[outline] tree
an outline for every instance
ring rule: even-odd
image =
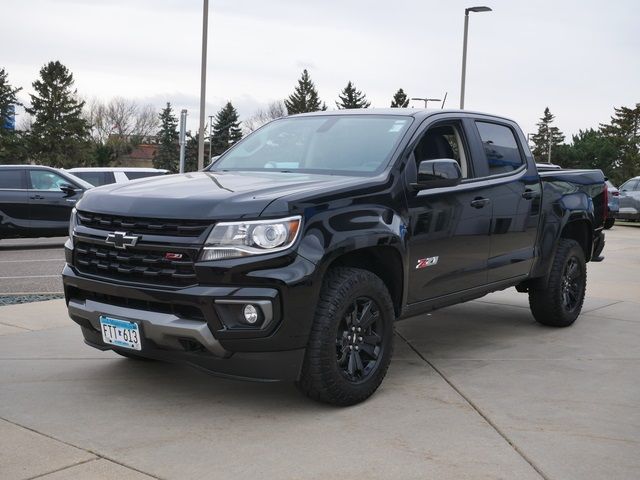
[[[365,94],[355,88],[355,87],[350,80],[347,85],[343,90],[341,95],[339,95],[339,102],[336,102],[336,106],[340,109],[346,109],[367,108],[370,106],[370,102],[367,101]]]
[[[25,109],[30,114],[34,117],[31,129],[28,136],[30,157],[37,163],[58,167],[68,168],[83,165],[90,160],[89,125],[81,113],[85,103],[78,98],[72,73],[60,61],[51,61],[40,69],[40,78],[33,82],[33,88],[36,93],[31,95],[31,106]]]
[[[307,70],[304,69],[293,94],[288,97],[284,102],[288,113],[290,115],[301,113],[312,112],[327,109],[326,105],[319,100],[319,96],[314,84],[311,79]]]
[[[121,156],[131,153],[139,144],[150,140],[158,127],[158,115],[153,105],[140,105],[133,101],[121,97],[117,97],[105,103],[94,99],[88,106],[85,112],[85,116],[91,126],[91,135],[95,146],[94,156],[95,163],[100,166],[116,164]]]
[[[197,132],[194,136],[189,130],[186,134],[185,157],[185,165],[184,172],[192,172],[198,170],[198,149],[199,135]],[[210,144],[205,137],[204,150],[205,161],[204,162],[205,166],[209,165],[210,151]],[[205,131],[208,129],[205,125]]]
[[[614,142],[600,131],[592,129],[580,130],[578,134],[572,136],[572,143],[559,145],[554,151],[554,162],[566,168],[602,169],[606,176],[615,181],[619,178],[619,173],[616,167],[617,150]]]
[[[238,141],[242,138],[242,133],[240,127],[240,123],[238,119],[238,114],[231,102],[228,102],[217,114],[213,125],[212,144],[213,155],[220,155],[230,147],[234,143]]]
[[[22,89],[12,87],[8,80],[8,74],[2,67],[0,70],[0,164],[22,163],[26,158],[26,150],[24,145],[23,136],[15,130],[14,117],[15,107],[22,104],[17,100],[17,93]],[[11,123],[13,128],[8,128]]]
[[[562,144],[565,138],[561,131],[556,127],[552,125],[555,116],[551,114],[550,110],[546,106],[543,116],[537,124],[538,128],[538,132],[531,137],[534,147],[532,152],[537,161],[546,162],[552,162],[554,148]]]
[[[611,124],[600,124],[602,134],[612,141],[617,150],[616,168],[619,173],[619,180],[623,181],[640,173],[640,102],[631,108],[627,107],[614,108],[615,115],[611,117]]]
[[[153,164],[155,168],[166,169],[172,172],[178,172],[179,166],[179,136],[177,128],[179,122],[172,111],[171,104],[167,102],[166,107],[160,112],[159,117],[160,127],[157,133],[158,148],[153,159]]]
[[[401,87],[394,95],[391,104],[391,108],[404,108],[408,107],[409,103],[409,99]]]
[[[283,117],[287,115],[287,110],[284,102],[279,100],[280,101],[271,102],[266,109],[259,110],[248,119],[243,122],[243,128],[246,133],[253,132],[265,124],[275,119]]]

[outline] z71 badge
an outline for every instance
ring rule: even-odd
[[[415,268],[418,269],[422,269],[427,267],[430,266],[436,265],[438,262],[439,257],[437,256],[433,256],[435,257],[431,257],[420,259],[419,258]]]

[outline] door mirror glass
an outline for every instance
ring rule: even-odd
[[[457,161],[452,159],[444,158],[442,159],[425,160],[419,163],[418,170],[418,180],[416,186],[419,188],[432,188],[454,186],[459,184],[462,179],[462,173],[459,165]]]

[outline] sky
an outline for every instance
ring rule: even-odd
[[[273,101],[290,95],[304,67],[308,69],[322,99],[330,109],[349,79],[366,94],[373,107],[388,107],[395,90],[402,88],[412,97],[447,98],[446,107],[457,108],[459,103],[464,7],[487,5],[494,11],[470,14],[465,108],[506,116],[519,122],[525,133],[533,133],[546,105],[556,117],[556,124],[567,136],[610,120],[614,106],[631,106],[640,101],[640,1],[544,0],[467,0],[210,0],[206,106],[206,115],[214,115],[226,101],[232,101],[242,120]],[[170,101],[176,110],[189,109],[189,129],[197,128],[199,101],[202,17],[202,0],[0,0],[4,20],[0,35],[0,66],[7,70],[11,84],[24,88],[19,97],[27,104],[40,68],[50,60],[60,60],[73,72],[78,92],[84,99],[123,97],[160,108]],[[421,101],[410,104],[421,108]]]

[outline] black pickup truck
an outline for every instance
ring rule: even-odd
[[[297,115],[273,121],[236,144],[203,172],[154,178],[93,189],[84,195],[72,217],[63,276],[69,315],[81,326],[86,343],[101,350],[111,349],[124,356],[186,363],[223,376],[265,381],[292,380],[311,398],[338,405],[352,405],[369,397],[379,387],[392,357],[393,322],[510,287],[528,293],[533,317],[544,325],[563,327],[572,324],[581,311],[586,285],[586,262],[599,260],[604,244],[603,224],[607,213],[607,191],[601,170],[538,172],[522,132],[512,120],[468,111],[386,110],[368,109]]]

